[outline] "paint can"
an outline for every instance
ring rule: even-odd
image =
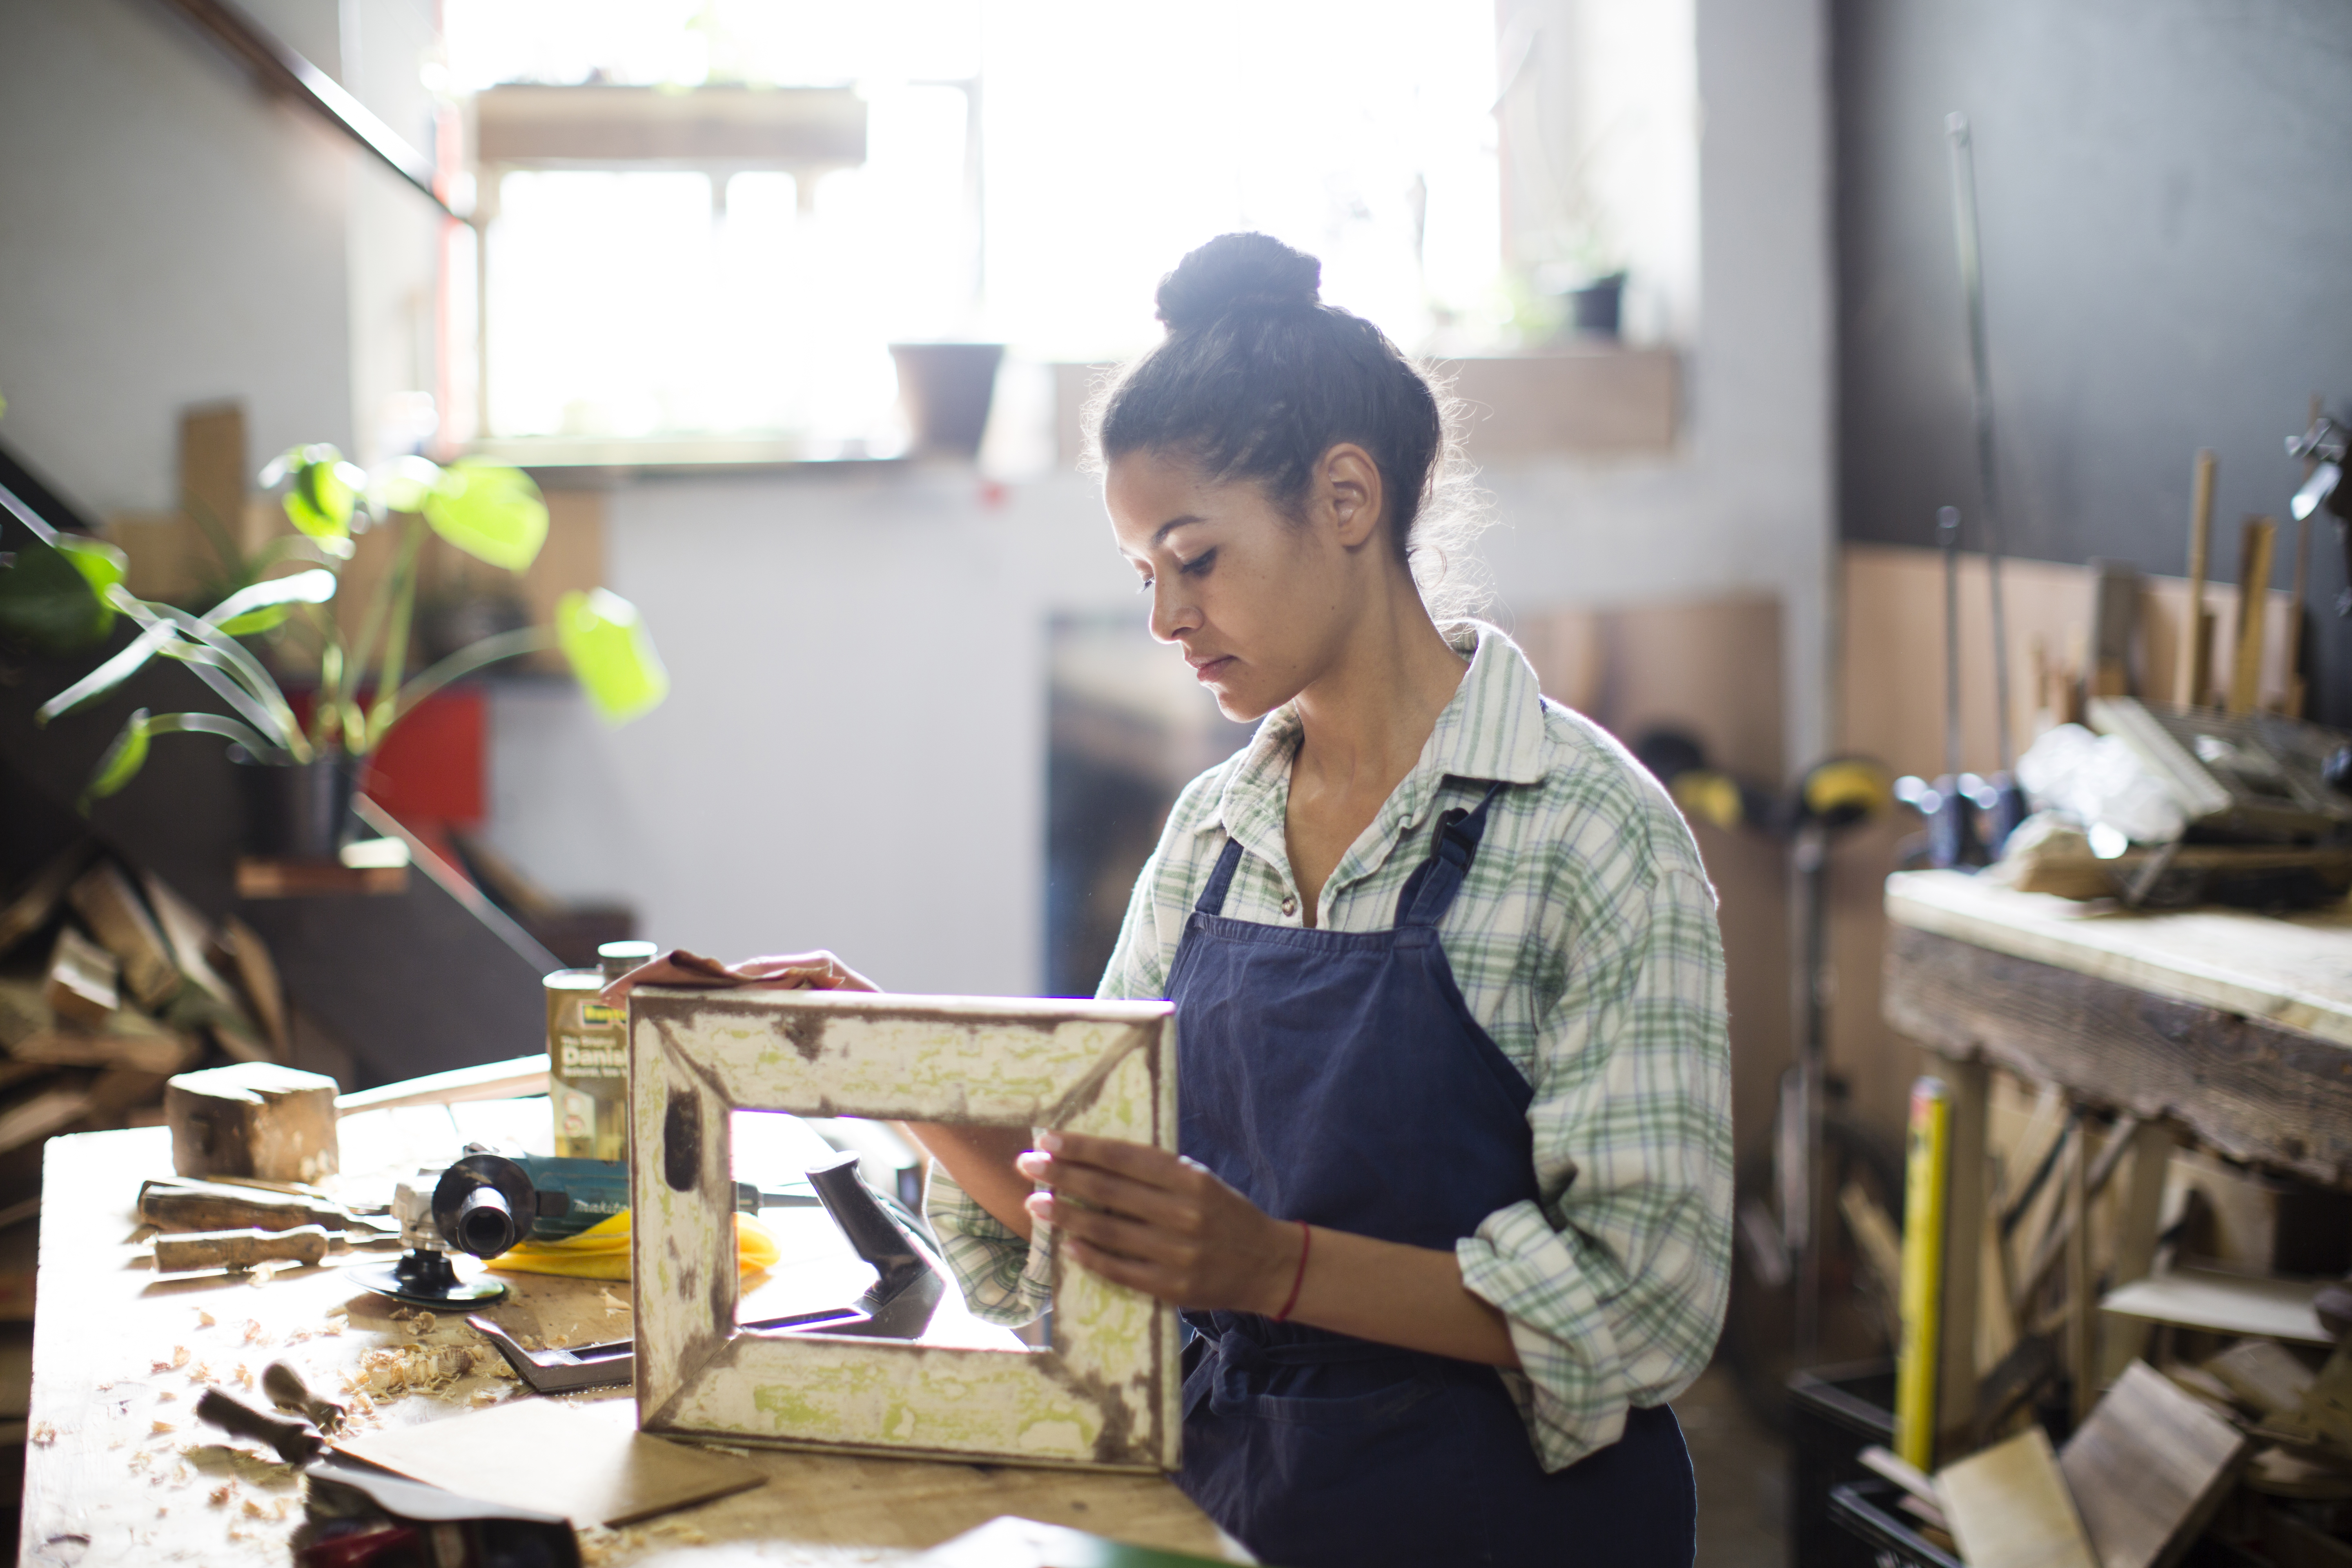
[[[599,950],[600,968],[557,971],[545,976],[551,1104],[556,1156],[618,1162],[626,1159],[628,1105],[626,1007],[606,1005],[597,999],[603,985],[653,958],[658,950],[650,942],[626,942],[603,944]]]

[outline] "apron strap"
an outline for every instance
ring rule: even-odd
[[[1197,912],[1213,916],[1220,914],[1243,852],[1239,840],[1230,836],[1195,908]]]
[[[1435,927],[1443,919],[1465,880],[1486,829],[1489,807],[1507,785],[1504,781],[1492,784],[1475,808],[1450,808],[1442,815],[1433,834],[1431,854],[1413,873],[1400,894],[1395,925],[1400,928],[1413,926]]]

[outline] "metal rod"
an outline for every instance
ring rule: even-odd
[[[250,68],[263,85],[288,96],[352,140],[418,190],[451,218],[459,217],[436,188],[434,164],[328,74],[265,29],[229,0],[168,0],[170,4]]]
[[[1972,372],[1974,418],[1990,595],[1995,686],[1995,715],[1999,765],[2004,773],[2012,770],[2013,757],[2004,606],[2001,584],[2002,530],[1996,489],[1992,407],[1990,390],[1978,214],[1970,132],[1966,115],[1954,111],[1947,120],[1959,263],[1967,306],[1969,341]]]
[[[1945,772],[1950,788],[1957,789],[1961,769],[1960,668],[1959,656],[1958,555],[1961,515],[1956,508],[1948,506],[1938,509],[1937,525],[1944,568],[1946,669]]]

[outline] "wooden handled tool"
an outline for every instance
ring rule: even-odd
[[[140,1222],[166,1231],[216,1230],[252,1228],[278,1231],[318,1225],[331,1230],[378,1230],[378,1226],[322,1197],[271,1188],[184,1179],[155,1179],[142,1184],[136,1213]]]
[[[348,1244],[319,1226],[310,1225],[279,1231],[245,1228],[159,1236],[154,1242],[155,1268],[162,1273],[247,1268],[266,1261],[289,1261],[316,1266],[334,1250],[349,1250]]]
[[[279,1408],[297,1410],[323,1433],[332,1433],[341,1425],[347,1413],[345,1406],[315,1394],[292,1363],[282,1360],[271,1362],[262,1374],[261,1388]]]
[[[219,1388],[208,1388],[200,1397],[195,1407],[198,1418],[236,1436],[265,1444],[274,1449],[289,1465],[301,1468],[320,1456],[329,1447],[320,1433],[308,1421],[281,1418],[247,1404]]]

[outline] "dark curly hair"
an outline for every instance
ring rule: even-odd
[[[1101,464],[1138,451],[1180,455],[1213,481],[1252,480],[1284,511],[1297,516],[1318,460],[1336,444],[1353,441],[1373,457],[1387,492],[1390,540],[1398,558],[1429,587],[1442,575],[1453,539],[1437,545],[1424,521],[1451,467],[1446,402],[1441,390],[1370,321],[1319,300],[1319,261],[1261,233],[1221,235],[1187,255],[1159,286],[1156,304],[1167,338],[1127,369],[1102,396],[1095,423]]]

